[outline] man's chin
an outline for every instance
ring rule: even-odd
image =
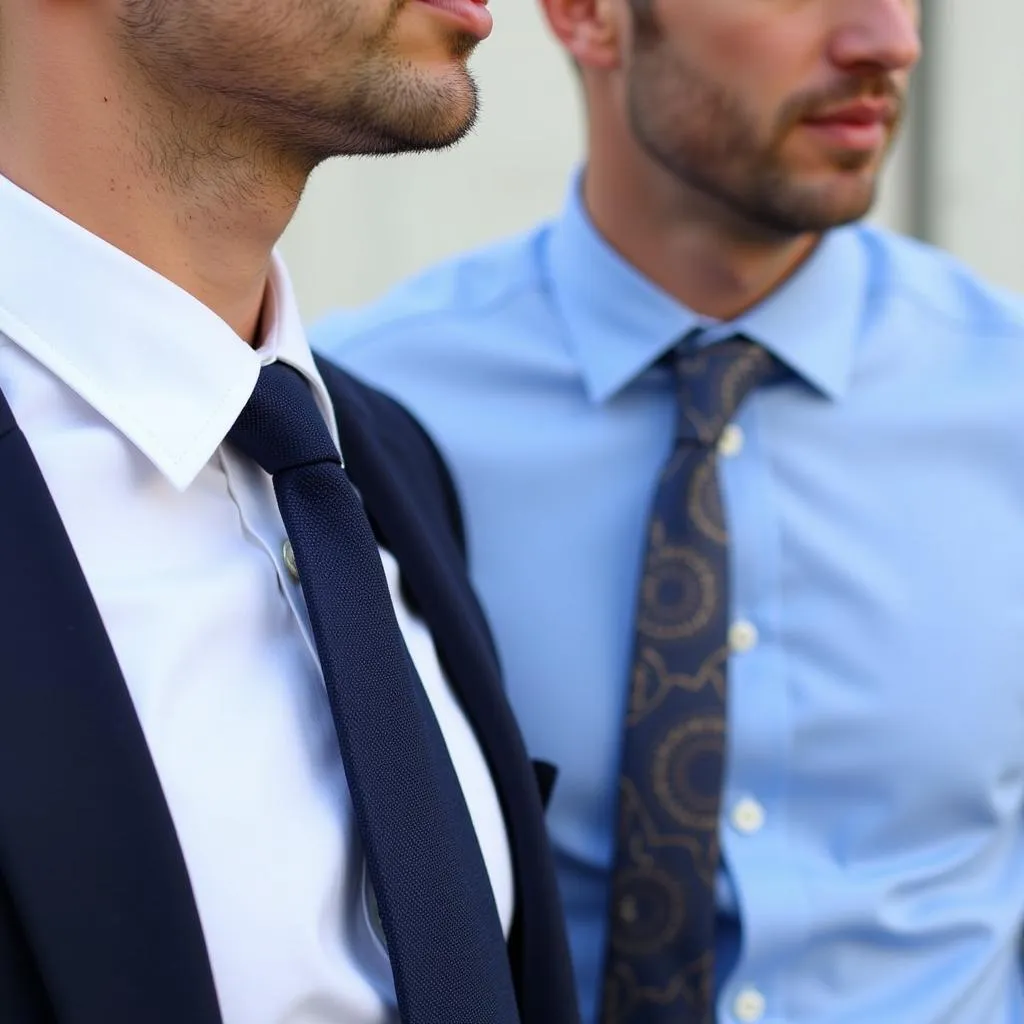
[[[874,205],[875,193],[873,189],[869,194],[856,198],[826,199],[811,203],[806,203],[791,210],[787,219],[788,225],[794,233],[820,233],[860,221],[869,214]]]
[[[471,128],[467,127],[462,129],[445,133],[422,134],[412,133],[401,134],[393,132],[386,135],[382,134],[374,140],[368,140],[365,147],[334,155],[373,156],[388,156],[409,153],[423,153],[440,151],[454,147],[463,139]]]
[[[444,150],[457,145],[471,130],[475,122],[475,114],[472,118],[445,124],[391,126],[373,133],[365,134],[363,144],[332,155],[348,155],[379,156]]]
[[[869,213],[874,204],[876,193],[876,180],[872,177],[859,182],[855,188],[848,182],[841,183],[846,187],[835,187],[835,182],[830,184],[798,182],[791,179],[783,183],[777,178],[771,183],[764,182],[746,201],[733,203],[734,209],[751,224],[764,231],[767,237],[789,238],[809,234],[818,234],[860,220]]]
[[[825,191],[821,204],[824,218],[832,228],[851,223],[862,219],[870,213],[875,204],[879,188],[879,175],[874,168],[844,174],[841,180]]]
[[[476,123],[478,111],[478,96],[475,84],[466,69],[448,70],[446,74],[431,74],[421,69],[402,75],[390,68],[387,73],[368,76],[359,92],[355,103],[350,102],[334,116],[318,119],[320,125],[328,130],[322,141],[322,158],[349,155],[384,155],[445,149],[456,144],[468,134]]]
[[[794,223],[810,225],[809,230],[825,230],[861,220],[870,212],[876,201],[880,180],[880,158],[869,161],[857,161],[840,167],[834,164],[811,173],[793,174],[788,182],[773,190],[777,200],[774,204],[769,198],[768,205],[776,205],[781,213],[784,208],[789,208]]]
[[[407,111],[403,117],[392,120],[386,126],[382,126],[381,137],[390,148],[388,152],[418,152],[445,149],[455,145],[470,133],[477,121],[478,103],[475,91],[466,96],[454,96],[447,102],[439,106],[432,105],[423,110]]]

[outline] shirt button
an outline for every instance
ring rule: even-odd
[[[744,653],[750,651],[757,645],[759,638],[758,630],[754,624],[745,620],[738,620],[731,625],[728,635],[728,641],[731,651],[735,653]]]
[[[717,450],[720,456],[728,458],[738,455],[744,446],[744,434],[742,428],[735,424],[726,425],[720,436],[717,446]]]
[[[282,557],[288,572],[294,582],[299,582],[299,575],[297,566],[291,541],[286,539],[283,544],[282,551]]]
[[[731,820],[734,827],[740,832],[747,835],[751,835],[759,831],[765,823],[765,810],[759,802],[751,798],[744,798],[737,802],[731,813]]]
[[[757,990],[750,987],[739,992],[733,1004],[733,1011],[736,1018],[744,1024],[754,1024],[764,1016],[766,1008],[766,1002],[764,996]]]

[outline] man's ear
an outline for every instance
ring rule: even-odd
[[[625,12],[622,0],[539,0],[551,30],[580,69],[610,70],[620,66],[621,35]]]

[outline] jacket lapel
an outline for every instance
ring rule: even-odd
[[[221,1020],[201,928],[175,830],[123,677],[72,547],[27,442],[0,393],[0,781],[0,868],[58,1019],[86,1022],[144,1021],[148,1024],[218,1024]]]

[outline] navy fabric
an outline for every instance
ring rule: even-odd
[[[229,441],[271,473],[282,517],[290,539],[319,654],[358,825],[390,955],[401,1017],[405,1024],[515,1024],[519,1019],[505,942],[486,869],[465,801],[442,735],[399,629],[372,530],[307,383],[291,368],[277,362],[263,368],[253,394],[229,435]]]
[[[728,539],[717,475],[717,441],[748,393],[779,375],[781,366],[766,350],[745,339],[733,338],[696,351],[692,344],[681,344],[673,360],[678,382],[678,423],[676,444],[663,473],[651,510],[647,549],[637,609],[635,653],[625,723],[619,794],[619,812],[602,1019],[605,1024],[708,1024],[714,1019],[715,878],[719,865],[718,823],[725,754],[729,607],[728,586]]]
[[[174,829],[134,708],[91,594],[31,450],[0,393],[0,608],[0,914],[0,1019],[5,1024],[110,1024],[127,1020],[155,1024],[222,1024],[203,935]],[[444,464],[424,431],[398,404],[320,358],[317,364],[333,400],[348,471],[379,538],[401,565],[402,583],[429,625],[446,672],[484,751],[504,809],[515,869],[516,913],[508,950],[523,1020],[533,1024],[575,1024],[579,1020],[563,921],[536,778],[500,684],[500,672],[489,629],[467,581],[459,502]]]

